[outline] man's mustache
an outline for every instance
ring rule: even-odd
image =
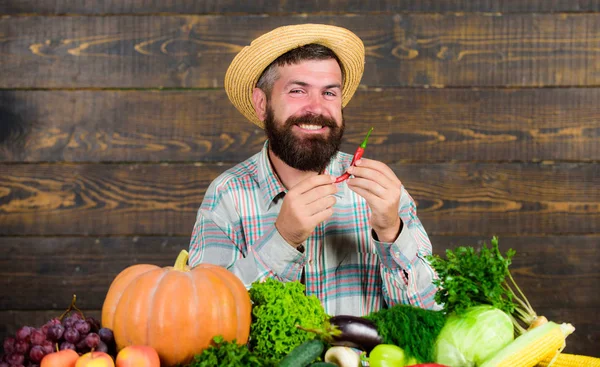
[[[305,124],[323,126],[331,128],[337,128],[338,126],[334,119],[328,118],[322,115],[306,114],[301,116],[295,116],[289,117],[286,121],[286,127],[290,127],[294,125]]]

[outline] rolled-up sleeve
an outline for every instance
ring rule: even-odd
[[[272,224],[259,239],[251,245],[247,245],[242,228],[240,219],[233,200],[227,193],[216,195],[208,191],[205,199],[198,212],[189,247],[190,258],[189,263],[192,267],[202,263],[209,263],[225,267],[232,272],[249,288],[253,282],[262,280],[268,277],[276,278],[282,281],[292,281],[300,279],[301,272],[306,260],[305,255],[288,244]],[[210,205],[217,200],[219,205]]]
[[[417,215],[414,201],[403,187],[399,211],[399,215],[402,222],[402,229],[396,240],[392,243],[381,242],[373,238],[373,242],[381,263],[381,272],[384,290],[383,294],[388,305],[392,305],[402,303],[428,309],[441,309],[440,305],[436,304],[434,298],[437,288],[432,282],[438,276],[425,258],[431,254],[432,248],[431,243]]]

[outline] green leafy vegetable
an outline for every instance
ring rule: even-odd
[[[200,354],[195,356],[194,359],[187,367],[240,367],[244,366],[255,367],[272,367],[276,366],[275,361],[265,358],[260,357],[251,352],[246,345],[238,345],[235,341],[231,342],[226,342],[222,336],[218,336],[213,338],[214,345],[206,349]]]
[[[446,321],[446,315],[441,311],[429,310],[402,304],[398,304],[391,307],[374,312],[364,317],[375,323],[379,334],[385,344],[392,344],[401,347],[409,358],[414,357],[419,363],[430,362],[434,362],[434,344]]]
[[[478,366],[491,356],[514,340],[514,334],[512,321],[506,313],[490,305],[481,305],[470,308],[460,315],[454,314],[449,316],[445,325],[439,335],[435,345],[435,361],[442,364],[457,367],[467,367]]]
[[[296,347],[309,340],[314,339],[314,335],[298,328],[297,324],[308,328],[314,328],[321,325],[327,320],[327,316],[318,298],[314,296],[305,296],[305,286],[298,281],[283,283],[270,278],[263,282],[254,282],[249,292],[253,304],[252,315],[252,321],[250,333],[250,349],[259,356],[265,358],[281,359],[289,353]]]
[[[507,313],[511,318],[515,328],[520,334],[526,331],[518,322],[523,322],[527,328],[538,318],[535,312],[513,279],[508,268],[516,251],[509,249],[503,257],[499,249],[497,237],[493,237],[490,249],[485,242],[478,251],[471,247],[461,246],[453,250],[446,250],[446,260],[437,255],[428,256],[428,259],[440,278],[433,281],[438,288],[435,298],[436,302],[444,305],[444,309],[447,314],[455,313],[460,315],[473,306],[485,304],[491,305]]]

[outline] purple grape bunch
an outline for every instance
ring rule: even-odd
[[[116,346],[112,330],[102,327],[99,321],[92,317],[84,317],[80,310],[76,309],[73,302],[70,308],[60,318],[53,318],[40,327],[24,326],[17,330],[14,336],[9,336],[4,339],[3,346],[4,354],[0,355],[0,367],[39,367],[42,360],[45,356],[58,350],[71,349],[82,355],[92,350],[104,352],[116,357]],[[78,312],[72,312],[74,308]]]

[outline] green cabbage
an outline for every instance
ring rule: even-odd
[[[435,347],[435,362],[453,367],[471,367],[480,365],[489,357],[514,340],[513,324],[509,316],[504,312],[490,305],[482,305],[469,308],[466,312],[460,315],[453,314],[449,316],[447,321],[436,340]]]

